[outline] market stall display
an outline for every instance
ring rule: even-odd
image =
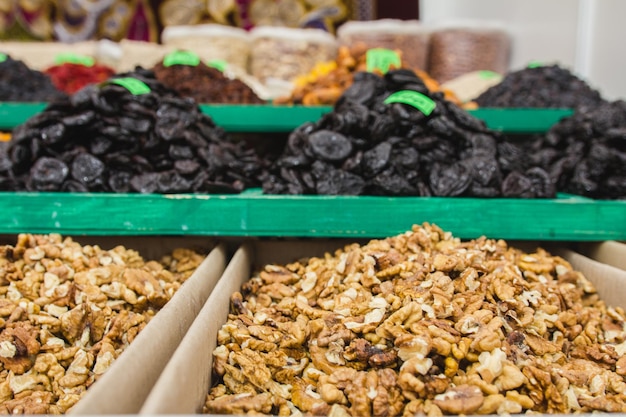
[[[599,92],[591,87],[588,83],[574,74],[569,69],[556,65],[549,65],[543,66],[539,65],[525,68],[520,70],[507,73],[501,81],[472,99],[481,107],[488,107],[509,108],[514,107],[537,108],[566,108],[593,107],[599,105],[603,100]]]
[[[61,414],[70,411],[103,376],[162,309],[185,284],[205,258],[191,249],[179,248],[157,260],[144,259],[136,250],[119,245],[107,251],[96,245],[82,245],[70,238],[56,234],[46,235],[19,234],[13,244],[1,246],[0,262],[6,273],[2,283],[1,316],[3,325],[0,334],[0,360],[3,369],[0,373],[0,383],[3,387],[0,409],[4,414]]]
[[[551,128],[545,135],[544,148],[539,155],[549,169],[552,180],[556,183],[559,190],[570,193],[598,199],[626,199],[626,102],[622,100],[611,102],[604,102],[595,106],[581,107],[572,117],[564,119]]]
[[[290,135],[288,143],[269,176],[263,183],[264,193],[275,194],[387,195],[510,197],[554,197],[555,189],[546,172],[541,167],[532,167],[524,171],[511,170],[498,162],[498,133],[487,129],[482,121],[474,118],[456,105],[444,99],[443,94],[430,92],[422,80],[409,70],[392,70],[382,77],[373,73],[362,72],[355,75],[353,84],[345,92],[331,113],[325,115],[317,122],[302,125]]]
[[[50,77],[42,72],[37,70],[31,69],[21,61],[13,59],[5,54],[0,54],[0,101],[30,102],[47,101],[53,101],[64,97],[67,95],[55,87]]]
[[[385,68],[384,72],[374,66],[368,70],[368,55],[378,51],[369,49],[365,43],[356,43],[349,46],[339,46],[336,60],[317,64],[308,74],[300,75],[294,82],[295,86],[290,95],[274,99],[273,103],[280,104],[327,105],[333,105],[351,84],[355,73],[369,70],[383,74],[390,69],[408,68],[414,71],[424,82],[430,91],[436,92],[442,90],[448,100],[461,104],[452,91],[447,89],[441,89],[438,83],[423,70],[408,67],[400,51],[396,50],[383,50],[383,52],[397,53],[400,64]]]
[[[224,131],[215,125],[209,117],[203,114],[193,100],[182,98],[159,83],[150,71],[136,71],[111,79],[103,85],[88,86],[69,98],[49,105],[44,111],[14,130],[7,154],[3,155],[2,190],[30,190],[31,191],[175,193],[192,192],[213,192],[232,193],[257,184],[261,166],[257,154],[240,142],[229,141]]]
[[[14,57],[0,55],[0,82],[5,63],[13,77],[8,92],[36,85],[37,93],[49,93],[53,84],[68,92],[0,105],[0,136],[0,241],[15,233],[17,244],[0,247],[0,409],[9,414],[226,414],[363,416],[626,412],[626,318],[623,300],[624,272],[591,274],[571,263],[560,246],[626,237],[626,102],[608,102],[584,82],[555,64],[506,74],[511,44],[506,30],[489,24],[440,27],[431,34],[414,21],[346,23],[336,36],[318,29],[256,27],[250,32],[220,25],[168,26],[160,44],[134,41],[86,43],[98,65],[57,62],[47,86]],[[288,19],[292,26],[331,28],[346,15],[345,1],[166,1],[159,3],[168,23],[182,24],[218,20],[247,27]],[[163,257],[146,255],[126,244],[107,250],[78,240],[152,236],[151,249],[172,237],[187,238],[212,235],[210,255],[180,246]],[[96,33],[155,35],[154,17],[140,12],[150,1],[115,1],[103,21],[116,14],[129,25],[98,27]],[[86,69],[99,70],[98,64],[110,64],[105,77],[86,80]],[[480,91],[453,85],[466,75],[480,82]],[[524,251],[501,239],[530,241],[526,247],[551,246]],[[63,27],[87,29],[89,21]],[[504,112],[484,121],[477,115]],[[70,39],[85,35],[65,32]]]
[[[315,415],[346,415],[481,414],[625,412],[624,376],[626,361],[622,348],[626,318],[620,305],[609,306],[599,296],[593,283],[567,261],[540,248],[525,252],[501,240],[479,239],[464,242],[434,225],[424,224],[399,235],[362,244],[349,244],[322,256],[300,257],[298,262],[262,264],[247,280],[242,266],[227,277],[243,284],[231,294],[228,316],[223,312],[224,324],[209,335],[217,338],[212,361],[212,384],[204,405],[204,413],[284,415],[300,412]],[[200,328],[206,306],[190,331]],[[612,275],[624,280],[624,272]],[[192,341],[188,337],[180,347]]]

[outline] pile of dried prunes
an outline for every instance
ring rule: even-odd
[[[271,194],[377,195],[398,196],[455,196],[547,198],[555,196],[555,187],[547,172],[541,167],[518,163],[517,159],[525,159],[524,155],[509,154],[502,160],[499,149],[503,142],[500,134],[487,128],[484,123],[443,98],[443,94],[430,92],[422,80],[411,71],[402,69],[388,72],[384,77],[364,72],[355,74],[354,82],[337,102],[332,112],[325,115],[317,122],[302,125],[291,134],[283,153],[278,159],[263,182],[263,192]],[[384,103],[391,94],[403,90],[416,91],[433,101],[435,106],[429,115],[415,107],[402,103]]]
[[[236,193],[246,188],[260,186],[261,166],[257,153],[242,142],[230,141],[223,130],[215,125],[210,117],[203,114],[192,99],[182,98],[158,82],[150,71],[139,68],[133,72],[119,75],[100,85],[87,86],[70,97],[53,102],[43,111],[15,129],[6,153],[0,153],[0,190],[139,193]],[[120,79],[133,81],[129,86],[139,87],[139,91],[114,83]]]
[[[501,82],[491,87],[473,100],[481,107],[518,108],[570,108],[591,107],[601,104],[603,100],[599,92],[591,87],[587,83],[565,68],[555,65],[548,65],[528,68],[508,73]]]
[[[44,73],[36,70],[31,69],[22,61],[13,59],[8,55],[0,65],[0,101],[25,102],[47,102],[67,97],[66,94],[55,87],[50,77]]]
[[[598,199],[626,199],[626,102],[622,100],[611,102],[604,102],[593,108],[578,109],[573,116],[562,120],[551,128],[546,134],[524,139],[515,143],[511,141],[507,145],[507,151],[511,154],[522,154],[527,156],[527,163],[540,165],[548,172],[558,191]]]

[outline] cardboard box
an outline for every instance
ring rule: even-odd
[[[623,270],[626,270],[626,243],[615,241],[607,241],[603,242],[591,242],[581,243],[576,246],[576,250],[585,255],[599,262],[614,266]]]
[[[232,259],[214,290],[147,398],[145,403],[141,409],[140,414],[191,414],[200,413],[211,385],[212,353],[216,346],[216,338],[217,332],[225,321],[229,312],[230,296],[233,292],[238,291],[243,283],[251,276],[251,272],[261,266],[272,262],[283,263],[293,261],[303,256],[317,256],[344,246],[347,241],[336,240],[323,242],[310,241],[306,242],[256,242],[242,246]],[[610,266],[599,263],[570,250],[558,250],[551,253],[563,256],[571,262],[574,268],[581,271],[593,282],[601,296],[611,305],[626,307],[626,272]]]
[[[239,290],[242,284],[249,279],[253,270],[259,266],[272,262],[285,263],[306,256],[321,255],[326,251],[343,247],[349,241],[333,240],[311,240],[303,242],[279,241],[256,241],[248,242],[239,248],[229,263],[222,277],[196,319],[147,398],[139,414],[192,414],[201,412],[205,398],[211,384],[212,353],[216,346],[216,334],[226,320],[230,305],[230,295]]]
[[[179,247],[198,250],[208,254],[202,263],[171,299],[156,315],[99,380],[92,385],[82,399],[70,410],[69,414],[87,415],[100,414],[132,414],[138,412],[150,390],[222,274],[226,264],[226,251],[224,245],[216,245],[208,238],[164,237],[77,237],[73,239],[82,244],[97,244],[104,249],[109,249],[117,245],[123,245],[129,249],[135,249],[146,259],[158,259]]]

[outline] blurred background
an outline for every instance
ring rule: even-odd
[[[105,39],[119,41],[124,39],[159,43],[164,29],[169,26],[192,25],[211,23],[239,27],[248,30],[256,26],[275,26],[319,28],[334,34],[346,21],[385,19],[418,20],[425,25],[448,25],[455,22],[477,21],[497,25],[511,36],[509,70],[524,68],[529,62],[558,63],[585,79],[608,99],[626,97],[626,58],[621,43],[625,34],[623,19],[626,14],[626,2],[622,0],[425,0],[416,1],[398,0],[126,0],[0,0],[0,40],[54,41],[68,43]]]

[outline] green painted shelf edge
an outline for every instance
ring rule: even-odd
[[[48,103],[29,103],[7,102],[2,102],[0,105],[0,129],[11,129],[27,121],[28,119],[44,110]]]
[[[289,132],[307,122],[314,122],[320,119],[323,115],[332,111],[332,106],[266,105],[235,105],[203,104],[199,106],[203,113],[210,115],[216,124],[231,132]],[[483,108],[469,111],[474,116],[485,121],[488,127],[506,132],[517,133],[538,133],[547,131],[553,125],[563,118],[572,115],[573,111],[569,109],[516,109]],[[18,125],[23,123],[46,107],[46,103],[13,103],[5,102],[0,104],[0,129],[11,129]]]
[[[540,133],[548,130],[562,119],[573,115],[574,111],[571,109],[544,109],[522,108],[481,108],[469,111],[473,116],[484,121],[490,129],[497,130],[509,133]]]
[[[566,195],[548,200],[413,197],[295,196],[264,195],[258,188],[238,195],[187,195],[64,193],[0,193],[0,233],[55,233],[78,235],[183,235],[281,237],[338,237],[371,238],[391,236],[409,230],[413,224],[433,223],[461,238],[475,238],[480,236],[516,240],[578,241],[626,240],[626,201],[601,201]]]

